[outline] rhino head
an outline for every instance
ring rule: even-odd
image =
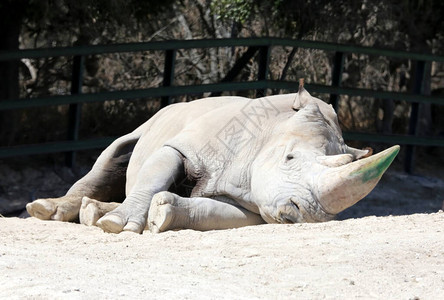
[[[301,85],[293,106],[294,112],[284,121],[279,124],[264,145],[252,165],[251,176],[251,196],[258,205],[261,216],[269,223],[279,223],[314,222],[331,220],[340,212],[353,205],[366,196],[376,185],[399,151],[400,146],[394,146],[375,155],[371,155],[370,150],[360,150],[347,146],[344,142],[336,114],[331,106],[320,100],[311,96]]]

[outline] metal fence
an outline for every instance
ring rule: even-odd
[[[444,138],[417,136],[417,127],[420,103],[426,103],[444,105],[444,98],[435,97],[424,95],[425,72],[430,69],[427,65],[433,62],[444,62],[444,57],[431,54],[415,53],[384,49],[320,42],[274,38],[247,38],[243,39],[225,39],[177,40],[153,42],[38,49],[27,49],[15,51],[0,52],[0,61],[19,60],[25,58],[40,58],[66,56],[72,58],[73,69],[72,74],[71,95],[55,96],[27,99],[0,99],[0,111],[69,104],[68,140],[49,143],[8,147],[0,147],[0,158],[48,153],[69,152],[67,161],[70,166],[74,163],[76,151],[107,147],[116,137],[106,137],[88,140],[79,140],[80,109],[82,103],[97,102],[118,99],[161,97],[161,106],[169,105],[172,96],[206,93],[210,92],[217,95],[224,91],[256,90],[260,93],[268,89],[298,90],[298,82],[286,81],[274,81],[268,79],[270,52],[272,47],[279,46],[324,50],[335,53],[331,85],[307,84],[307,89],[313,92],[330,94],[330,102],[336,109],[341,95],[369,97],[385,100],[402,100],[412,103],[408,135],[390,135],[348,132],[344,132],[344,139],[351,140],[407,145],[405,169],[409,172],[413,170],[415,146],[433,146],[444,147]],[[82,94],[83,73],[85,56],[109,53],[149,51],[160,51],[164,51],[165,58],[163,84],[159,87],[153,88]],[[358,88],[341,87],[341,81],[345,55],[349,53],[362,54],[388,57],[392,59],[404,59],[417,63],[414,87],[411,93],[382,91]],[[175,65],[176,52],[180,49],[203,48],[214,48],[217,47],[248,47],[239,60],[219,83],[181,86],[174,85]],[[257,54],[259,67],[256,81],[240,82],[231,82],[235,77],[250,60]]]

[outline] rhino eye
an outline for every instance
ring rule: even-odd
[[[291,154],[288,154],[286,158],[288,159],[286,160],[292,160],[294,157],[294,155],[290,153]]]

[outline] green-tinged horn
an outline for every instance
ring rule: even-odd
[[[370,193],[393,161],[400,149],[399,145],[392,147],[372,156],[338,167],[328,169],[322,173],[317,182],[318,188],[318,198],[321,205],[326,212],[332,214],[336,214],[353,205]]]

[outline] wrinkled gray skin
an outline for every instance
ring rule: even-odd
[[[264,223],[314,222],[331,220],[337,213],[354,204],[371,191],[400,148],[392,147],[379,156],[356,160],[367,155],[367,151],[350,148],[344,143],[335,112],[331,106],[316,98],[312,97],[301,87],[299,93],[266,97],[252,100],[240,97],[225,97],[209,98],[171,105],[163,109],[152,118],[133,132],[118,139],[102,153],[90,172],[70,189],[64,197],[52,199],[39,199],[27,205],[27,209],[31,216],[46,219],[70,221],[80,218],[81,223],[100,226],[104,231],[117,233],[123,230],[141,233],[146,227],[153,232],[184,228],[203,230],[231,228]],[[190,195],[172,193],[186,177],[195,184]],[[124,200],[122,204],[104,202]]]

